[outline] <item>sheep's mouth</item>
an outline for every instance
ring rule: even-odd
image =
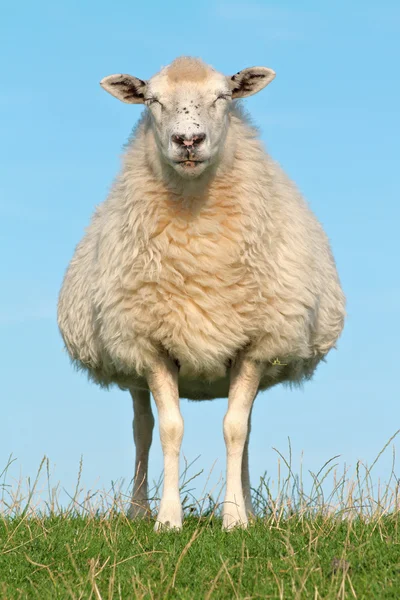
[[[209,159],[201,160],[188,159],[182,160],[174,161],[173,166],[179,175],[184,178],[192,178],[197,177],[204,172],[207,167],[209,163]]]
[[[181,161],[177,161],[176,164],[185,166],[189,167],[193,167],[203,163],[205,161],[197,160],[183,160]]]

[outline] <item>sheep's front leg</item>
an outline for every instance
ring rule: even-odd
[[[150,516],[150,508],[148,502],[148,462],[149,452],[152,441],[152,435],[154,424],[154,419],[151,407],[150,398],[150,394],[148,390],[131,389],[130,392],[132,397],[134,414],[133,427],[133,432],[136,452],[134,485],[131,503],[128,513],[128,517],[132,519],[140,517]]]
[[[261,374],[261,365],[240,356],[232,367],[230,387],[228,401],[228,410],[224,419],[224,435],[227,453],[226,493],[223,506],[223,529],[231,529],[237,526],[246,527],[248,522],[242,484],[242,470],[244,450],[248,436],[249,420],[252,406],[257,393]]]
[[[160,435],[164,458],[164,484],[160,507],[155,527],[156,531],[164,527],[181,529],[183,513],[179,493],[179,458],[184,426],[179,404],[178,375],[178,368],[172,361],[166,358],[157,361],[147,375],[147,380],[158,410]]]
[[[251,429],[251,414],[250,412],[248,423],[248,430],[245,444],[243,453],[242,464],[242,486],[245,504],[247,517],[254,516],[254,510],[251,497],[250,477],[249,472],[249,441]]]

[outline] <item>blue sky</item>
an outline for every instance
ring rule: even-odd
[[[97,83],[104,75],[125,71],[145,79],[180,54],[199,56],[228,75],[252,64],[273,67],[278,76],[266,90],[245,101],[270,153],[294,179],[323,224],[331,240],[348,303],[348,320],[338,348],[301,392],[277,388],[261,395],[256,402],[251,447],[252,484],[266,471],[275,478],[277,459],[273,446],[287,455],[287,437],[291,438],[295,471],[304,451],[304,469],[317,470],[327,459],[340,453],[340,463],[354,467],[358,458],[370,463],[400,424],[400,396],[398,383],[400,279],[399,242],[400,85],[398,76],[400,9],[397,2],[273,2],[235,3],[204,1],[200,3],[103,1],[57,3],[41,0],[3,5],[0,32],[2,84],[0,94],[0,284],[0,361],[2,368],[0,451],[0,472],[11,452],[17,460],[10,471],[13,476],[33,476],[44,454],[49,457],[55,477],[68,490],[73,489],[81,455],[84,461],[83,482],[86,487],[108,486],[111,481],[132,477],[131,405],[128,394],[115,389],[108,392],[95,387],[70,367],[56,326],[56,302],[64,271],[96,205],[104,199],[118,168],[122,147],[141,111],[140,107],[124,105],[105,93]],[[186,427],[183,450],[189,461],[201,455],[197,464],[208,472],[216,460],[215,473],[222,473],[225,464],[222,423],[226,400],[209,403],[181,403]],[[156,434],[151,460],[150,478],[158,478],[163,466],[160,445]],[[375,466],[375,480],[388,477],[391,459],[390,451]]]

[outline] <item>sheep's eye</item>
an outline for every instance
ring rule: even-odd
[[[145,104],[148,106],[153,105],[151,104],[157,103],[161,105],[162,107],[162,105],[157,98],[152,97],[150,98],[145,99]]]
[[[216,98],[215,102],[222,99],[222,100],[226,100],[231,99],[231,94],[221,94]]]

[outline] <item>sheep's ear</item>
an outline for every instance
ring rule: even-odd
[[[127,74],[115,74],[105,77],[100,81],[100,85],[108,92],[120,100],[127,103],[137,104],[144,103],[145,94],[147,82]]]
[[[240,71],[231,77],[227,77],[228,82],[232,91],[232,98],[243,98],[255,94],[268,85],[275,78],[275,72],[271,69],[264,67],[251,67]]]

